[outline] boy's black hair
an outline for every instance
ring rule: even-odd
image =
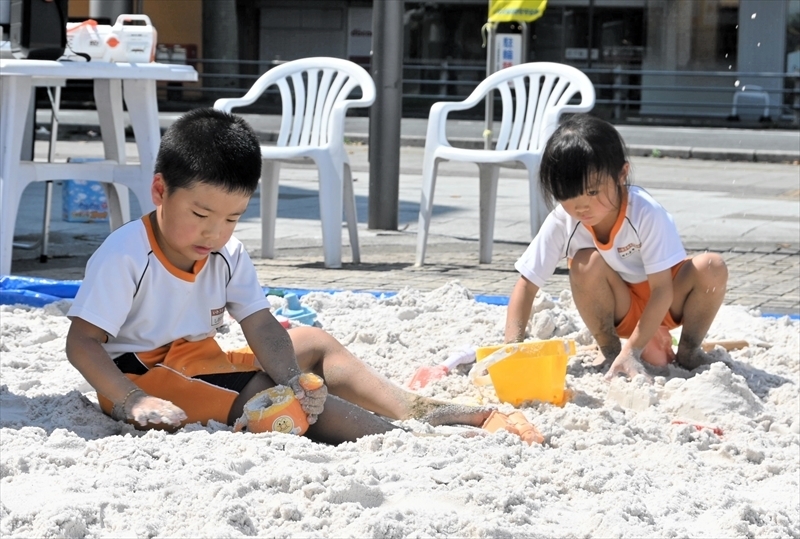
[[[219,187],[230,193],[243,193],[249,196],[255,192],[261,173],[261,153],[259,141],[251,126],[239,116],[209,108],[199,108],[186,113],[171,125],[162,137],[155,165],[155,173],[162,173],[168,192],[181,188],[189,188],[198,182]]]
[[[594,174],[607,175],[618,180],[625,164],[628,160],[625,144],[618,132],[611,124],[587,114],[576,114],[564,121],[556,130],[546,144],[539,171],[540,187],[548,200],[564,201],[581,195],[595,186],[589,185]]]

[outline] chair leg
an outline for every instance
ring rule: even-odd
[[[27,184],[23,185],[15,185],[11,182],[6,181],[0,178],[0,203],[4,209],[0,214],[0,276],[5,275],[9,275],[11,271],[13,247],[13,239],[17,215],[22,194]]]
[[[126,164],[125,140],[123,119],[123,93],[121,81],[105,80],[95,80],[94,85],[94,93],[102,137],[105,158],[116,161],[120,164]],[[103,187],[107,199],[110,231],[115,230],[130,220],[130,205],[128,192],[126,186],[108,183],[104,183]],[[143,213],[148,213],[147,208],[152,206],[151,198],[139,200]],[[147,186],[149,191],[149,182],[143,181]]]
[[[358,238],[358,227],[357,211],[351,169],[349,163],[344,163],[343,169],[344,173],[343,194],[343,199],[345,216],[348,226],[349,235],[352,254],[352,262],[355,264],[360,264],[360,250]]]
[[[127,222],[126,219],[130,220],[130,205],[128,191],[125,185],[103,182],[103,187],[107,202],[109,223],[111,231],[115,230]],[[144,207],[141,203],[139,207]],[[137,195],[137,199],[141,198]]]
[[[438,160],[426,150],[423,162],[422,190],[421,195],[417,236],[417,245],[415,266],[422,266],[425,258],[429,228],[432,215],[434,194],[438,164]]]
[[[277,215],[278,197],[280,162],[272,160],[262,160],[261,186],[260,197],[260,209],[262,229],[261,232],[261,257],[272,259],[275,255],[275,232]]]
[[[531,238],[535,237],[541,227],[549,212],[544,196],[539,187],[538,172],[536,168],[528,167],[529,181],[530,217],[531,234]]]
[[[343,165],[342,161],[336,162],[328,153],[320,154],[315,158],[319,171],[319,192],[320,216],[322,227],[324,258],[325,268],[341,268],[341,261],[342,239],[341,232],[343,209]]]
[[[493,247],[493,235],[495,220],[495,215],[497,194],[499,175],[499,166],[487,164],[479,164],[480,176],[480,192],[479,211],[480,227],[479,250],[479,263],[491,264]]]
[[[20,178],[19,164],[22,148],[22,135],[26,123],[32,91],[31,79],[27,77],[1,77],[0,82],[0,114],[3,118],[0,134],[0,192],[0,263],[0,275],[10,274],[12,262],[14,230],[22,194],[28,183]]]
[[[48,147],[48,163],[55,163],[56,147],[59,121],[58,118],[61,96],[61,86],[57,86],[52,89],[47,87],[51,105],[51,114],[50,137]],[[40,252],[40,262],[43,263],[48,260],[50,224],[52,207],[53,181],[47,181],[45,191],[45,204],[43,220],[42,239],[42,244]]]

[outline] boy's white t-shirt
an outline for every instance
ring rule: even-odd
[[[172,266],[158,246],[148,216],[129,223],[111,233],[88,261],[84,280],[67,315],[80,318],[104,330],[110,337],[103,346],[112,358],[128,352],[142,352],[154,350],[181,338],[194,342],[214,335],[217,328],[223,325],[223,315],[226,309],[237,322],[262,309],[269,309],[270,305],[258,283],[256,271],[242,243],[233,236],[222,249],[195,263],[193,274]]]
[[[559,261],[565,257],[571,260],[579,250],[587,248],[596,249],[610,267],[620,275],[624,281],[634,284],[646,281],[648,275],[668,269],[685,259],[686,253],[672,216],[641,187],[630,186],[608,241],[604,244],[597,241],[592,230],[570,216],[560,205],[549,214],[535,238],[514,266],[520,274],[540,288],[553,273]]]

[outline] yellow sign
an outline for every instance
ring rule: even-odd
[[[532,22],[540,18],[543,14],[548,0],[489,0],[488,22]]]

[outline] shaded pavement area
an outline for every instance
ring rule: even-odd
[[[276,259],[260,259],[259,193],[255,195],[235,232],[251,253],[263,285],[275,288],[394,291],[407,287],[428,291],[456,279],[476,294],[508,296],[518,276],[513,265],[531,240],[528,216],[528,182],[524,170],[510,169],[501,171],[492,264],[478,264],[478,174],[475,165],[444,162],[440,165],[425,266],[413,266],[421,183],[422,147],[402,146],[398,231],[368,230],[369,167],[366,144],[348,145],[355,180],[362,264],[352,265],[346,229],[342,228],[343,268],[324,269],[316,168],[309,163],[282,164],[276,239]],[[633,183],[645,187],[673,214],[689,253],[709,250],[722,253],[731,273],[725,303],[752,307],[769,314],[800,314],[800,167],[790,163],[639,157],[632,151]],[[39,248],[14,250],[12,274],[59,279],[81,279],[87,258],[108,233],[107,223],[68,223],[61,218],[61,184],[55,183],[48,262],[39,262]],[[41,236],[44,183],[31,185],[25,192],[15,232],[18,241],[36,242]],[[96,137],[58,141],[57,158],[102,156],[102,144]],[[562,264],[544,289],[555,296],[569,287],[566,267]],[[46,159],[46,142],[36,142],[37,159]],[[137,161],[135,144],[127,143],[129,161]],[[132,198],[132,217],[140,216],[138,203]]]

